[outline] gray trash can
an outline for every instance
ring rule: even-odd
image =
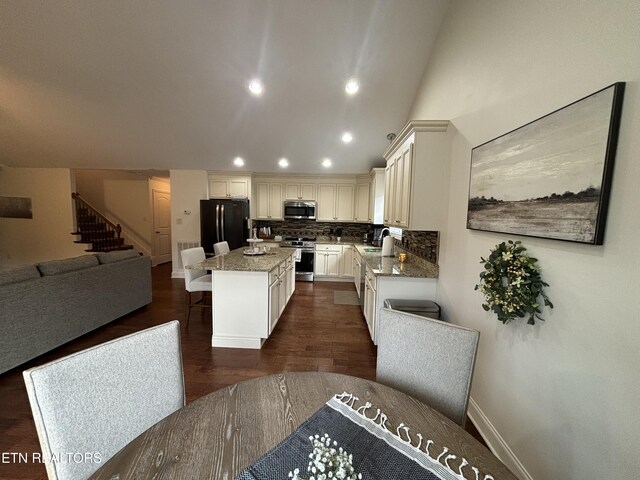
[[[440,306],[435,302],[427,300],[397,299],[386,299],[384,302],[384,307],[394,310],[400,311],[417,315],[434,319],[440,319]]]

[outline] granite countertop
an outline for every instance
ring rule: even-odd
[[[397,254],[393,257],[381,257],[381,247],[375,247],[370,244],[364,244],[361,240],[350,237],[342,238],[339,243],[334,239],[329,239],[320,237],[316,240],[316,244],[325,245],[350,245],[357,249],[365,263],[370,267],[376,276],[392,276],[420,278],[437,278],[439,273],[439,269],[437,265],[410,254],[408,254],[408,259],[404,263],[399,262]]]
[[[282,247],[278,248],[272,248],[266,253],[262,255],[249,256],[242,253],[248,248],[246,246],[232,251],[227,254],[209,258],[202,262],[184,266],[188,269],[193,269],[217,271],[238,271],[261,272],[268,272],[277,266],[293,253],[294,249]]]
[[[377,276],[392,276],[422,278],[437,278],[439,273],[439,269],[437,265],[409,254],[407,261],[401,263],[398,259],[397,253],[394,257],[382,257],[379,250],[372,252],[366,251],[376,247],[366,244],[353,244],[360,254],[364,263],[371,268],[372,272]]]

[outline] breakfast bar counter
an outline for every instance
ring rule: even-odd
[[[259,272],[269,272],[293,254],[294,249],[286,248],[273,248],[261,255],[245,255],[244,252],[248,248],[239,248],[224,255],[220,255],[206,259],[205,261],[186,266],[187,269],[195,269],[215,271],[236,271]]]

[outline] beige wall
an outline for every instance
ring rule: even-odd
[[[438,298],[449,320],[482,331],[472,395],[472,415],[497,450],[521,476],[542,480],[566,478],[637,478],[638,467],[637,452],[640,441],[640,347],[640,308],[637,289],[640,285],[639,221],[640,181],[640,9],[637,1],[558,1],[515,2],[510,0],[454,1],[445,20],[410,117],[418,119],[450,119],[457,130],[453,144],[447,230],[442,233]],[[465,230],[471,148],[617,81],[627,81],[622,121],[604,246],[594,246]],[[473,290],[481,270],[480,260],[497,242],[518,237],[539,261],[555,309],[543,313],[547,321],[532,327],[522,320],[505,326],[481,309],[482,296]]]
[[[177,241],[200,241],[200,199],[208,199],[208,172],[204,170],[170,170],[171,193],[172,249],[172,277],[182,277],[183,273],[179,266],[178,258],[179,252],[177,246]]]
[[[0,218],[0,268],[9,268],[54,259],[70,257],[84,254],[85,245],[72,243],[76,238],[70,234],[74,229],[71,193],[72,189],[71,170],[60,168],[19,168],[1,167],[0,172],[0,195],[32,198],[33,219]]]

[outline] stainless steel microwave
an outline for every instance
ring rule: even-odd
[[[314,201],[296,200],[284,201],[284,219],[305,219],[316,220],[316,202]]]

